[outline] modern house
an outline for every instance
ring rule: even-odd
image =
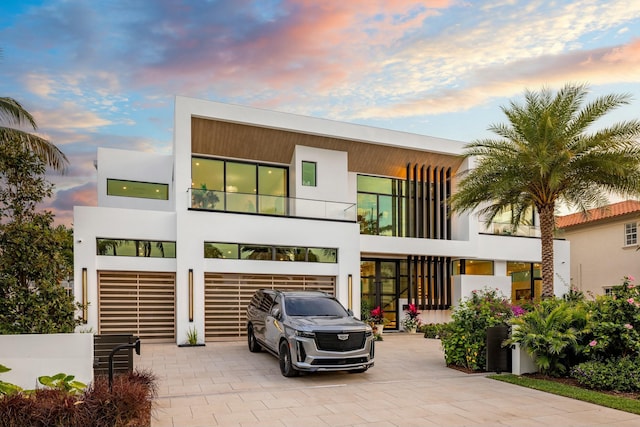
[[[197,331],[200,341],[235,340],[245,336],[244,312],[256,288],[320,289],[331,293],[358,315],[362,307],[381,306],[390,322],[385,329],[398,329],[407,302],[418,303],[424,321],[447,321],[452,306],[476,289],[493,287],[517,299],[540,293],[540,242],[535,224],[514,231],[499,223],[487,228],[476,215],[451,215],[449,200],[456,187],[456,176],[471,166],[461,155],[464,146],[460,142],[334,121],[181,97],[176,97],[173,155],[99,148],[97,155],[98,207],[77,206],[74,210],[75,295],[78,301],[87,304],[83,314],[87,326],[101,333],[132,333],[145,339],[183,343],[189,331]],[[556,294],[563,294],[569,287],[569,243],[559,240],[555,242]]]
[[[640,252],[638,252],[638,228],[640,224],[640,201],[628,200],[587,211],[587,214],[577,213],[556,218],[556,225],[558,229],[558,235],[570,242],[571,246],[570,262],[571,283],[576,289],[596,295],[604,295],[612,286],[620,284],[625,276],[640,278]]]

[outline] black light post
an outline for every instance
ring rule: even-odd
[[[140,339],[136,339],[135,343],[123,344],[119,345],[114,348],[111,351],[109,355],[109,389],[112,393],[113,373],[113,357],[116,352],[122,349],[131,348],[135,349],[137,355],[140,355]]]

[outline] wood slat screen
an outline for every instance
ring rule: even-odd
[[[231,341],[246,336],[246,309],[255,291],[261,288],[288,290],[320,290],[335,296],[335,276],[290,276],[205,273],[205,341]]]
[[[175,342],[175,273],[152,272],[98,271],[99,291],[99,334],[133,334],[144,340],[150,340],[156,342]]]

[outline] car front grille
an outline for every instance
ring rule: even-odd
[[[343,352],[356,350],[364,348],[365,344],[365,332],[359,332],[339,333],[331,332],[316,332],[316,337],[315,339],[318,350]]]
[[[356,357],[354,358],[327,359],[314,359],[310,365],[334,366],[349,365],[368,363],[368,357]]]

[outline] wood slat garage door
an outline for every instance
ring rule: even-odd
[[[335,277],[329,276],[288,276],[225,274],[205,273],[205,341],[214,341],[236,340],[240,337],[246,336],[246,308],[256,290],[262,288],[289,290],[320,290],[335,296]]]
[[[146,340],[161,342],[170,342],[175,341],[175,273],[153,272],[107,271],[98,271],[99,300],[99,334],[132,334]]]

